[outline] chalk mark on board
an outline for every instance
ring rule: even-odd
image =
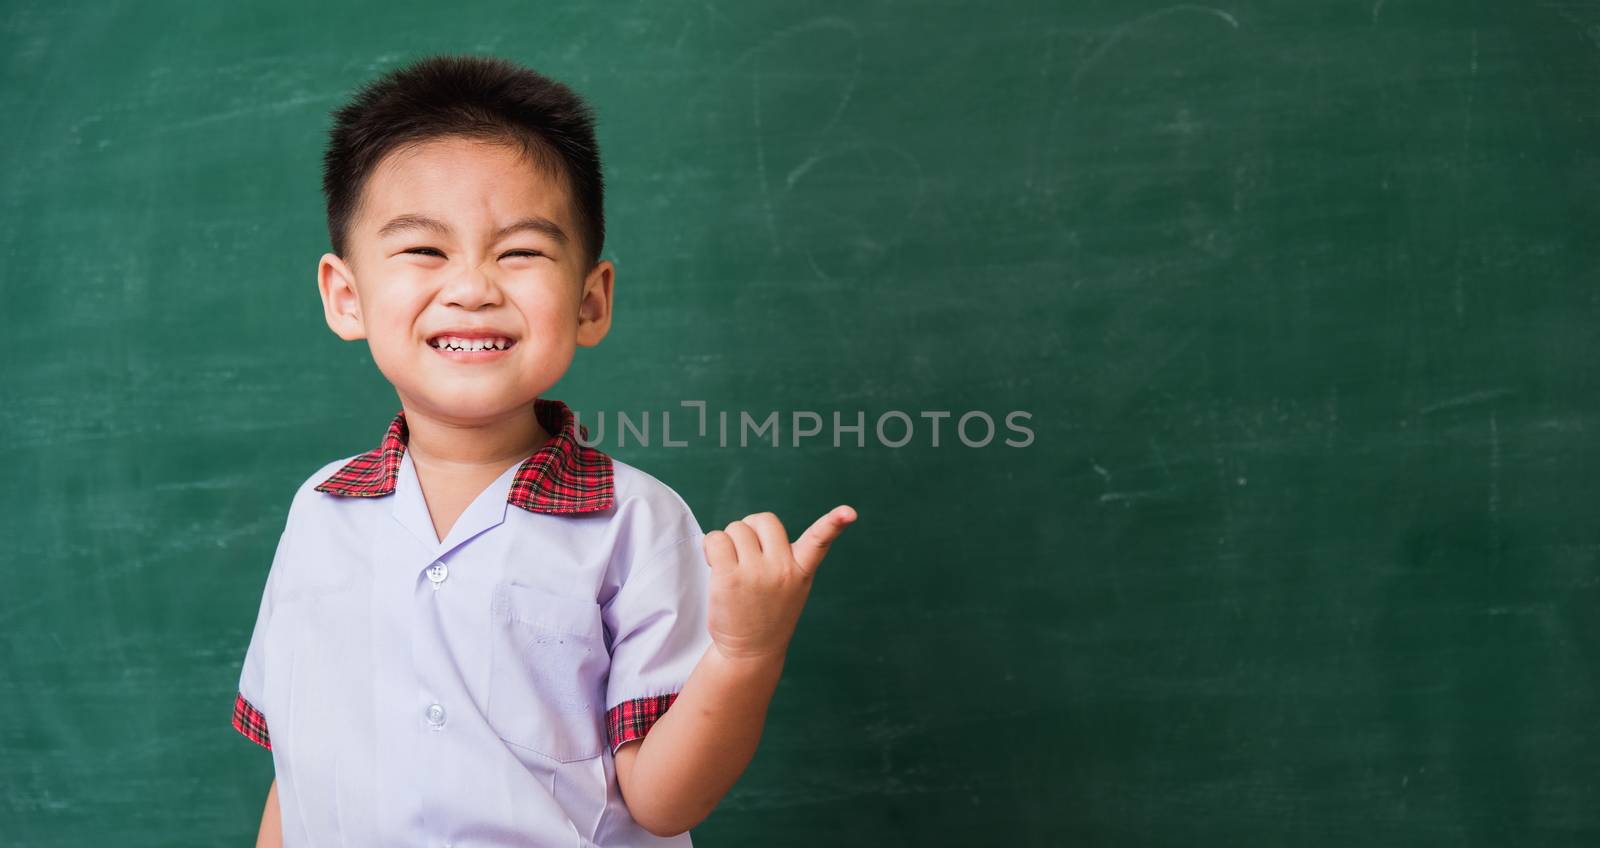
[[[1153,11],[1115,26],[1073,69],[1063,89],[1069,91],[1076,90],[1082,78],[1092,69],[1097,66],[1110,51],[1121,43],[1134,31],[1151,22],[1168,16],[1185,12],[1204,15],[1222,21],[1235,30],[1240,28],[1239,20],[1231,12],[1215,7],[1192,4],[1180,4]],[[1046,195],[1053,202],[1053,191],[1050,187],[1038,188],[1036,184],[1040,151],[1053,151],[1066,98],[1056,95],[1046,122],[1041,143],[1029,149],[1029,161],[1023,183],[1029,190]],[[1053,78],[1057,38],[1052,37],[1047,43],[1040,72],[1046,82]],[[1041,85],[1042,89],[1049,90],[1049,85]]]
[[[253,522],[243,523],[216,530],[192,527],[190,532],[175,535],[144,556],[129,557],[99,566],[86,580],[53,591],[45,590],[28,595],[19,602],[7,607],[0,607],[0,624],[5,624],[88,589],[94,591],[101,608],[111,609],[114,594],[124,590],[114,585],[160,564],[192,560],[194,549],[205,547],[225,547],[234,540],[261,536],[275,525],[281,529],[282,518],[264,517]],[[88,556],[87,552],[73,549],[72,556]]]
[[[759,80],[759,73],[751,73],[751,79],[753,116],[755,133],[757,168],[764,218],[775,253],[779,246],[779,240],[777,232],[766,163],[764,133],[762,125]]]
[[[854,237],[853,246],[866,253],[880,256],[888,250],[887,245],[891,245],[903,238],[907,227],[920,209],[927,189],[928,180],[920,160],[904,148],[884,142],[851,143],[819,152],[815,151],[787,175],[780,196],[786,196],[819,164],[847,153],[869,151],[881,151],[891,154],[906,163],[914,173],[914,191],[909,193],[909,202],[891,229],[885,221],[882,230],[875,230],[878,238],[864,231]],[[807,248],[806,258],[816,277],[820,280],[832,282],[835,278],[824,270],[817,261],[815,249]]]
[[[1152,436],[1148,441],[1151,452],[1165,479],[1171,484],[1173,480],[1173,476],[1170,467],[1160,446]]]
[[[1502,467],[1502,449],[1496,411],[1491,407],[1489,418],[1490,440],[1488,507],[1490,522],[1490,543],[1491,551],[1498,562],[1501,552],[1501,532],[1500,509],[1501,503],[1500,482]]]
[[[1509,396],[1515,393],[1509,388],[1495,388],[1482,390],[1451,398],[1424,406],[1419,413],[1423,415],[1430,415],[1437,412],[1475,405],[1495,400]]]
[[[1470,168],[1472,156],[1472,137],[1474,122],[1475,93],[1478,62],[1478,30],[1472,30],[1470,65],[1472,79],[1465,84],[1463,114],[1463,127],[1461,149],[1462,168],[1464,173]],[[1463,257],[1466,247],[1466,240],[1458,238],[1454,258],[1453,303],[1458,324],[1464,320],[1465,296],[1463,265]],[[1461,178],[1455,182],[1458,209],[1466,207]]]
[[[743,52],[730,63],[726,71],[731,71],[760,54],[769,51],[786,40],[816,29],[840,30],[847,34],[854,51],[850,73],[829,117],[812,134],[817,137],[823,137],[837,124],[850,101],[861,76],[863,53],[860,29],[847,20],[835,17],[819,17],[774,33]],[[755,132],[757,173],[765,222],[774,253],[781,250],[768,165],[763,119],[763,100],[761,92],[759,68],[750,72],[753,120]],[[804,168],[791,169],[786,189],[793,186],[796,170],[803,172]],[[818,158],[814,148],[807,161]],[[805,161],[802,166],[809,167]]]
[[[804,160],[787,174],[785,180],[785,189],[792,189],[797,180],[815,165],[822,160],[822,156],[814,152]]]
[[[194,129],[218,122],[226,122],[249,115],[264,114],[275,114],[292,111],[307,104],[330,102],[342,97],[343,93],[333,93],[320,95],[301,95],[277,101],[256,103],[244,108],[233,109],[202,116],[185,121],[164,124],[155,129],[152,134],[163,134]]]
[[[1230,493],[1233,487],[1229,485],[1228,463],[1224,455],[1217,401],[1213,398],[1208,406],[1206,421],[1210,434],[1210,447],[1217,478],[1219,498],[1222,509],[1222,528],[1217,540],[1217,562],[1221,564],[1228,561],[1232,553],[1233,540],[1236,536],[1236,522]],[[1204,357],[1206,373],[1211,373],[1209,357]]]
[[[1591,24],[1571,12],[1568,6],[1573,4],[1541,3],[1542,7],[1551,11],[1560,17],[1577,27],[1582,35],[1586,36],[1593,46],[1600,48],[1600,24]]]
[[[1237,31],[1240,27],[1238,19],[1230,12],[1214,7],[1192,4],[1179,4],[1154,11],[1120,24],[1112,29],[1088,55],[1078,62],[1069,77],[1064,88],[1068,90],[1076,89],[1083,76],[1101,61],[1106,54],[1125,39],[1132,31],[1149,22],[1174,14],[1186,12],[1203,14],[1221,20]],[[1040,145],[1031,146],[1023,184],[1026,189],[1053,199],[1054,190],[1049,187],[1036,187],[1040,150],[1053,150],[1065,98],[1054,96]],[[1052,33],[1045,46],[1039,72],[1044,82],[1039,88],[1054,95],[1048,83],[1054,76],[1057,41],[1057,33]]]
[[[1069,79],[1069,86],[1075,86],[1084,74],[1093,67],[1113,48],[1134,30],[1152,21],[1178,13],[1187,12],[1207,15],[1224,21],[1235,30],[1239,29],[1239,23],[1236,17],[1224,10],[1208,6],[1185,4],[1180,4],[1151,12],[1115,27],[1095,50],[1090,53],[1077,67]]]
[[[1173,494],[1175,490],[1170,487],[1158,489],[1116,492],[1107,492],[1100,495],[1098,499],[1100,503],[1122,502],[1127,503],[1141,500],[1158,499]]]
[[[1334,442],[1339,426],[1339,389],[1337,384],[1330,385],[1330,390],[1326,405],[1328,415],[1325,436],[1325,449],[1331,452],[1334,446]]]
[[[1373,23],[1377,23],[1384,7],[1386,3],[1386,0],[1376,0],[1372,8],[1371,17]]]

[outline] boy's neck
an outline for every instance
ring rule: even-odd
[[[551,437],[539,423],[533,404],[528,403],[500,418],[468,424],[432,417],[421,411],[406,410],[407,450],[415,466],[450,476],[469,476],[493,471],[496,476],[512,465],[519,463],[543,446]]]

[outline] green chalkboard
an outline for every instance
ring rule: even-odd
[[[1237,0],[1216,5],[1113,2],[503,3],[14,3],[0,17],[4,365],[0,369],[0,844],[26,846],[249,844],[271,774],[270,758],[228,727],[234,689],[267,568],[293,489],[324,463],[371,447],[398,405],[361,344],[343,344],[324,327],[313,272],[326,243],[318,175],[327,116],[360,82],[431,52],[499,54],[568,81],[595,104],[609,183],[607,257],[618,264],[616,325],[551,393],[587,415],[673,411],[673,440],[605,446],[678,489],[708,528],[769,508],[795,526],[844,501],[862,516],[823,566],[753,766],[694,838],[716,845],[1592,845],[1600,843],[1600,451],[1600,213],[1600,7],[1459,0]],[[719,444],[716,413],[780,414],[783,444]],[[823,434],[791,444],[794,412],[816,412]],[[687,400],[705,402],[711,425],[701,438]],[[832,415],[866,427],[833,443]]]

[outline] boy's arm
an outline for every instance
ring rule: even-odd
[[[623,797],[633,818],[651,832],[664,837],[682,832],[700,823],[731,788],[752,758],[763,728],[766,712],[781,672],[783,658],[743,663],[722,657],[715,647],[708,648],[670,708],[653,724],[645,737],[627,742],[614,754],[617,774]]]
[[[634,820],[660,837],[684,832],[702,821],[729,790],[753,757],[791,639],[817,567],[831,543],[857,515],[848,507],[839,507],[819,519],[791,546],[781,524],[772,512],[752,515],[705,536],[705,552],[712,569],[710,623],[712,642],[671,705],[643,738],[625,743],[614,756],[620,790]]]
[[[276,790],[276,783],[275,778],[269,789],[257,837],[256,848],[282,848],[281,818]]]

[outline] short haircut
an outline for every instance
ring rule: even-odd
[[[323,182],[332,252],[343,258],[367,179],[387,154],[399,148],[441,138],[456,137],[520,146],[526,158],[566,188],[588,269],[598,262],[604,241],[603,181],[591,107],[566,85],[513,62],[491,57],[439,55],[424,58],[368,83],[335,112],[324,159]]]

